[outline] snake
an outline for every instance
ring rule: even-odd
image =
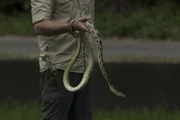
[[[68,64],[64,71],[63,78],[63,82],[64,86],[68,91],[73,92],[77,91],[81,89],[87,84],[90,77],[91,73],[93,69],[95,59],[94,58],[93,49],[91,44],[90,41],[89,41],[85,39],[79,39],[79,34],[76,36],[77,40],[77,48],[72,58]],[[85,27],[87,28],[89,32],[93,37],[97,50],[97,58],[98,62],[101,72],[105,79],[108,84],[108,85],[110,89],[114,94],[118,96],[125,97],[126,95],[116,89],[112,83],[110,78],[108,76],[104,66],[103,55],[103,49],[102,42],[100,38],[100,34],[95,25],[90,22],[91,21],[87,21],[85,22],[84,23]],[[84,43],[84,45],[86,52],[87,61],[87,65],[83,74],[82,80],[80,82],[77,86],[73,87],[72,87],[70,83],[69,76],[70,71],[74,64],[79,54],[81,49],[81,44]]]

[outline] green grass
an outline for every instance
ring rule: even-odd
[[[153,108],[152,110],[146,109],[148,108],[129,110],[119,109],[112,112],[102,111],[104,110],[96,111],[96,113],[94,115],[95,120],[179,120],[180,118],[180,113],[179,115],[180,111],[179,110],[175,110],[172,112],[169,111],[160,107],[156,107],[158,108]]]
[[[104,58],[104,62],[113,62],[111,63],[116,62],[122,62],[129,63],[136,62],[151,63],[180,63],[180,57],[167,57],[151,56],[123,56],[115,57],[109,56],[105,56]]]
[[[28,104],[22,105],[14,104],[10,105],[6,104],[2,104],[4,105],[1,105],[0,110],[0,119],[3,120],[40,120],[40,109],[39,105],[35,104]]]
[[[36,55],[32,55],[26,54],[28,55],[20,54],[13,54],[6,52],[7,53],[0,52],[0,60],[33,60],[38,59],[38,56]]]
[[[104,56],[104,62],[109,63],[109,62],[114,63],[130,63],[134,62],[149,63],[180,63],[180,57],[167,57],[151,56],[114,56],[116,57],[112,56]],[[36,55],[32,55],[16,54],[4,53],[0,53],[0,60],[38,60],[38,56]],[[96,61],[97,63],[97,58]]]
[[[171,111],[159,106],[150,110],[145,107],[144,108],[130,109],[123,109],[119,108],[115,109],[112,111],[111,112],[106,110],[94,110],[93,113],[93,120],[179,120],[180,118],[180,110],[178,109],[171,110]],[[3,120],[40,120],[41,114],[41,109],[39,104],[33,103],[35,104],[23,104],[25,105],[15,104],[11,105],[5,104],[1,104],[0,111],[0,119]]]

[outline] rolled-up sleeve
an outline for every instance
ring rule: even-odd
[[[31,8],[32,22],[33,24],[39,22],[43,20],[47,20],[51,19],[51,15],[53,8],[54,4],[54,0],[31,0]]]

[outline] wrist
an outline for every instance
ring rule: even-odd
[[[76,32],[75,25],[76,19],[74,19],[70,21],[67,27],[68,32],[72,35],[73,35],[73,37],[77,38],[79,35],[80,34]]]
[[[73,22],[72,23],[72,31],[74,31],[74,33],[77,29],[76,28],[76,23],[75,25],[76,21],[75,21]]]

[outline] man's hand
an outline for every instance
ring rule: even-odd
[[[49,20],[46,20],[39,22],[35,24],[34,25],[35,34],[36,33],[39,35],[50,36],[57,35],[68,32],[67,28],[68,24],[69,23],[60,24],[57,22],[56,22]],[[85,27],[84,22],[88,21],[91,18],[87,17],[82,17],[84,18],[81,18],[74,22],[73,27],[74,30],[83,31],[87,31],[89,30]]]
[[[81,18],[75,21],[73,25],[73,29],[76,30],[86,32],[89,30],[85,27],[84,22],[88,21],[90,18],[91,17],[84,17],[82,18]]]

